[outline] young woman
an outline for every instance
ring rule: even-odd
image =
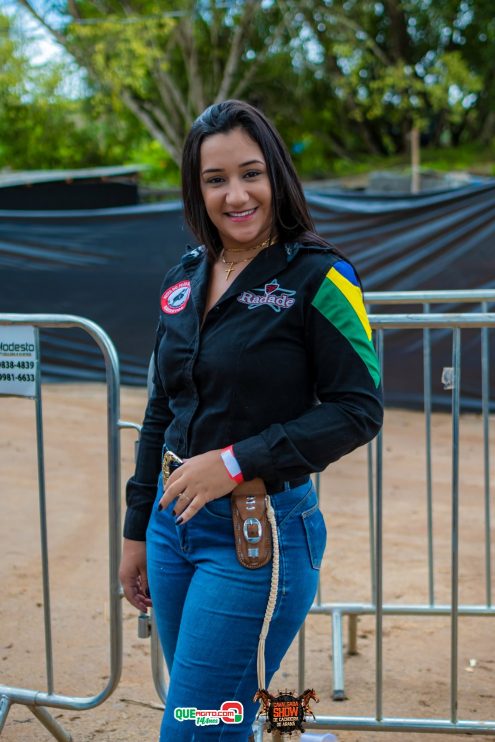
[[[128,483],[121,579],[127,599],[141,611],[153,605],[171,681],[160,739],[176,742],[207,739],[248,741],[258,706],[252,698],[264,679],[266,688],[304,620],[314,598],[327,532],[309,476],[374,437],[382,424],[382,410],[379,371],[358,278],[351,264],[315,233],[298,177],[278,132],[260,111],[245,103],[233,100],[210,106],[194,123],[184,146],[182,169],[185,219],[202,246],[185,253],[181,263],[168,272],[161,287],[161,310],[155,348],[154,390],[146,410],[135,474]],[[243,704],[237,719],[206,725],[181,717],[180,708],[220,709],[225,701]],[[263,493],[255,505],[263,510],[249,521],[249,506],[233,525],[231,506],[237,492]],[[169,476],[164,490],[161,469],[165,450],[185,461]],[[273,540],[267,562],[261,566],[257,549],[269,529],[263,516],[270,516]],[[261,628],[267,636],[258,673],[257,658]],[[270,596],[269,623],[264,620]],[[236,552],[244,540],[244,557]],[[274,564],[277,571],[269,595]]]

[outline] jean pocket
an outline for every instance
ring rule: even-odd
[[[313,484],[311,481],[294,489],[272,497],[272,504],[275,510],[278,527],[282,528],[299,516],[304,511],[312,507],[317,500],[316,492],[314,488]]]
[[[229,495],[209,501],[203,506],[203,510],[210,515],[223,520],[232,520],[231,505],[231,497]]]
[[[327,533],[324,519],[317,503],[315,506],[301,514],[303,522],[312,565],[313,568],[319,570],[321,565],[322,560],[326,545],[326,541]]]

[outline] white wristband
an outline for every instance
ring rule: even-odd
[[[233,452],[233,446],[231,445],[221,451],[221,457],[224,463],[230,478],[240,484],[245,480],[237,460]]]

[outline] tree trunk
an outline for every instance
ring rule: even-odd
[[[488,145],[492,141],[495,136],[495,111],[490,111],[486,116],[482,127],[479,136],[479,141],[484,145]]]
[[[418,126],[414,125],[412,128],[410,133],[411,153],[411,193],[415,194],[420,192],[420,132]]]
[[[388,40],[390,45],[390,49],[391,55],[394,61],[410,61],[410,41],[407,29],[407,21],[405,13],[400,0],[384,0],[385,7],[390,19],[390,32]]]

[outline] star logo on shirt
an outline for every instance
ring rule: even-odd
[[[251,290],[242,292],[237,298],[240,303],[247,304],[249,310],[255,309],[264,306],[268,306],[274,311],[278,313],[284,309],[288,309],[294,305],[296,291],[282,288],[277,279],[273,279],[262,288],[258,288]]]

